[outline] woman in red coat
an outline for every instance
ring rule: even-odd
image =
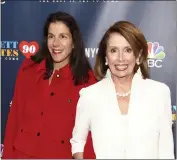
[[[69,141],[72,135],[72,130],[74,126],[76,106],[79,96],[79,91],[83,88],[95,83],[94,75],[85,55],[82,37],[78,26],[74,18],[69,14],[62,12],[58,12],[49,15],[44,27],[44,43],[41,51],[30,59],[25,60],[20,68],[16,82],[14,95],[7,122],[4,143],[4,149],[3,158],[65,158],[70,159],[72,158],[70,142]],[[91,136],[89,136],[85,150],[85,158],[95,158],[92,146]]]

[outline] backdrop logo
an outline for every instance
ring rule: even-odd
[[[176,106],[174,106],[176,105],[172,106],[172,118],[173,122],[176,122]]]
[[[2,4],[5,4],[5,0],[0,0],[1,5]]]
[[[152,42],[154,43],[151,42],[146,43],[148,44],[148,63],[149,67],[153,67],[160,68],[162,67],[163,58],[164,60],[166,53],[165,55],[164,48],[164,47],[159,45],[159,43],[157,42]]]
[[[98,48],[85,48],[85,53],[88,58],[95,58],[98,52]]]
[[[0,45],[1,49],[1,57],[2,57],[6,60],[18,60],[19,53],[18,48],[18,41],[1,41]]]
[[[20,51],[26,58],[28,58],[33,55],[37,53],[39,49],[39,46],[37,42],[36,41],[32,41],[28,43],[29,42],[23,41],[20,42],[16,41],[1,41],[0,45],[1,49],[1,58],[4,58],[6,60],[18,60]]]
[[[38,52],[39,48],[39,46],[37,42],[35,41],[29,42],[29,43],[25,41],[21,41],[23,42],[20,42],[19,47],[19,49],[23,55],[27,58],[30,58],[30,56],[34,55]]]

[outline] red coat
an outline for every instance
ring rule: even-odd
[[[74,125],[76,109],[77,102],[79,98],[79,92],[82,88],[90,85],[96,82],[92,71],[89,73],[90,77],[89,82],[83,85],[75,86],[73,84],[70,67],[67,65],[61,69],[55,72],[50,87],[48,80],[44,80],[42,76],[45,70],[45,61],[43,61],[39,64],[31,65],[31,64],[35,63],[28,59],[24,61],[24,62],[20,68],[17,78],[14,95],[8,118],[4,142],[4,149],[3,158],[21,158],[16,156],[16,150],[30,157],[39,158],[72,158],[70,140],[72,136],[72,132]],[[88,141],[85,148],[85,153],[84,158],[95,158],[92,145],[91,136],[88,136]]]

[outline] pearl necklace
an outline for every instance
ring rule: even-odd
[[[122,97],[126,97],[130,95],[131,91],[126,92],[128,93],[122,93],[122,94],[118,92],[116,94],[117,96]]]

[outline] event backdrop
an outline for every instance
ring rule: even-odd
[[[171,93],[171,101],[173,113],[176,112],[176,74],[175,70],[177,61],[177,52],[176,48],[177,42],[176,15],[176,4],[172,1],[131,1],[97,0],[55,0],[23,1],[3,0],[1,3],[2,18],[1,16],[1,58],[1,87],[2,98],[1,104],[2,108],[1,117],[1,153],[3,150],[3,141],[7,116],[9,111],[10,103],[12,99],[14,86],[18,69],[24,59],[34,54],[39,50],[42,39],[42,31],[44,22],[49,13],[59,11],[64,11],[73,15],[77,20],[82,32],[85,44],[85,52],[93,68],[95,61],[95,57],[98,51],[98,44],[106,29],[115,22],[121,20],[127,20],[132,22],[138,26],[145,35],[148,42],[149,52],[149,66],[152,79],[165,83],[170,87]],[[176,131],[176,128],[174,128],[174,135]],[[161,97],[157,98],[160,102]],[[173,118],[175,121],[175,115],[174,113]]]

